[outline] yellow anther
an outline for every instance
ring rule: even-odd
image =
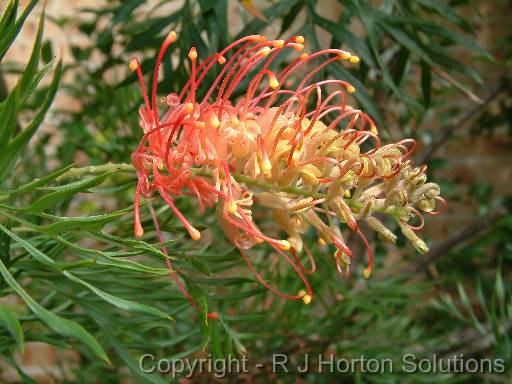
[[[340,59],[345,60],[350,59],[352,57],[351,53],[346,51],[342,51],[339,55]]]
[[[326,245],[326,242],[321,236],[318,240],[319,245],[324,246]]]
[[[267,47],[262,48],[259,53],[261,56],[265,57],[269,55],[271,51],[271,48],[267,46]]]
[[[223,56],[219,56],[217,60],[220,65],[221,63],[221,65],[225,63],[226,62],[226,58]]]
[[[353,64],[357,64],[360,60],[358,56],[351,56],[349,59],[349,61]]]
[[[312,299],[310,295],[307,294],[303,296],[302,299],[304,303],[305,304],[307,305],[311,303]]]
[[[302,44],[296,44],[295,43],[294,48],[297,51],[301,51],[304,47],[304,45]]]
[[[196,241],[200,240],[201,236],[201,234],[198,230],[194,228],[190,228],[189,232],[192,239]]]
[[[356,91],[355,87],[354,87],[351,85],[350,84],[347,88],[347,92],[352,93],[354,93]]]
[[[304,37],[299,35],[300,36],[296,36],[295,39],[295,43],[300,44],[304,44],[305,40]]]
[[[310,185],[315,185],[319,184],[319,179],[313,174],[309,172],[303,172],[301,176],[302,176],[302,180],[306,183]]]
[[[304,290],[302,288],[300,291],[299,289],[298,296],[302,298],[303,297],[308,293]]]
[[[370,130],[373,134],[378,135],[378,130],[376,126],[374,125],[376,124],[371,124]]]
[[[210,125],[214,128],[218,128],[220,126],[220,122],[216,114],[213,114],[210,119]]]
[[[263,174],[268,174],[272,169],[272,165],[269,159],[268,158],[261,161],[260,166],[261,170]]]
[[[299,58],[299,59],[303,61],[307,59],[309,55],[306,53],[304,53],[300,55]]]
[[[351,197],[351,193],[349,189],[345,189],[347,190],[344,190],[344,194],[343,194],[345,198],[349,198]]]
[[[345,106],[345,110],[352,110],[355,108],[351,107],[353,106],[347,105]]]
[[[278,247],[282,250],[287,251],[291,248],[291,245],[289,241],[287,240],[280,240],[279,243]]]
[[[197,122],[196,125],[199,129],[204,129],[206,126],[205,122]]]
[[[232,214],[236,213],[238,208],[236,202],[232,201],[229,201],[227,205],[227,211],[231,214]]]
[[[264,242],[264,240],[258,237],[255,236],[253,237],[255,242],[258,244],[260,244]]]
[[[166,38],[167,41],[174,42],[176,40],[177,36],[175,31],[171,31],[171,33],[170,31]]]
[[[240,123],[239,119],[235,116],[231,116],[230,121],[231,125],[234,125],[232,126],[237,127]]]
[[[285,41],[283,40],[277,40],[273,41],[273,44],[275,48],[282,48],[284,45]]]
[[[137,69],[139,65],[137,61],[137,59],[133,58],[132,58],[129,63],[129,67],[131,71],[133,71],[137,70]]]
[[[188,55],[189,58],[193,61],[197,59],[197,52],[195,48],[193,47],[192,47],[189,52]]]
[[[271,76],[269,81],[269,85],[272,89],[276,89],[279,85],[279,83],[275,76]]]
[[[194,109],[194,105],[191,103],[188,103],[184,104],[184,112],[188,114],[192,113]]]
[[[364,269],[363,274],[364,278],[368,279],[370,277],[372,272],[370,268],[368,268],[368,267]]]

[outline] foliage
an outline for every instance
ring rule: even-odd
[[[0,296],[0,354],[19,371],[22,381],[31,382],[13,357],[29,341],[41,341],[60,349],[72,349],[80,353],[80,368],[73,368],[73,382],[118,382],[127,377],[140,382],[164,383],[169,379],[140,371],[137,359],[146,352],[164,358],[208,355],[218,358],[248,354],[251,362],[267,363],[263,369],[250,372],[257,381],[270,376],[268,360],[271,353],[288,353],[300,364],[305,353],[370,358],[390,357],[399,362],[405,350],[425,357],[464,353],[468,356],[503,358],[509,367],[512,362],[510,331],[512,313],[510,268],[512,216],[507,212],[468,245],[458,244],[436,263],[444,272],[442,278],[407,272],[418,263],[409,247],[398,274],[384,246],[377,239],[378,276],[367,281],[357,274],[342,281],[311,233],[308,240],[314,253],[319,255],[318,272],[311,280],[319,297],[311,306],[277,300],[250,275],[238,253],[217,228],[211,211],[201,217],[191,202],[181,198],[178,207],[210,230],[210,241],[199,246],[186,238],[184,229],[166,206],[155,206],[158,218],[165,232],[174,266],[201,307],[199,316],[169,277],[156,233],[149,230],[143,240],[133,240],[132,205],[136,177],[128,161],[141,135],[136,110],[141,101],[133,76],[126,67],[133,53],[143,54],[142,69],[151,72],[161,40],[171,28],[179,31],[178,44],[169,51],[177,59],[165,61],[161,89],[181,89],[190,71],[185,55],[193,44],[201,54],[214,52],[231,42],[227,1],[189,0],[172,11],[164,1],[149,6],[141,0],[111,1],[104,7],[85,9],[73,19],[53,20],[63,26],[75,22],[88,43],[71,47],[75,62],[63,68],[55,59],[45,60],[45,52],[52,47],[42,40],[45,16],[43,11],[31,55],[20,74],[16,85],[0,102]],[[461,1],[381,1],[378,6],[364,0],[339,0],[343,10],[336,21],[321,15],[315,0],[275,0],[259,15],[240,5],[244,26],[238,36],[261,32],[270,23],[279,21],[275,34],[286,36],[299,31],[315,50],[322,45],[317,28],[328,32],[331,47],[347,47],[361,55],[362,64],[357,70],[334,65],[328,74],[351,81],[359,90],[358,101],[384,127],[398,127],[401,133],[429,140],[428,121],[453,96],[452,85],[466,94],[461,82],[474,84],[481,80],[473,67],[455,57],[454,51],[491,61],[490,56],[474,43],[475,27],[458,12]],[[467,374],[407,374],[396,372],[390,375],[351,373],[343,376],[344,382],[508,382],[511,373],[473,377]],[[48,122],[48,111],[58,89],[81,102],[79,110],[55,110],[62,138],[54,156],[46,154],[48,132],[35,137],[39,126]],[[0,59],[7,52],[38,1],[30,1],[20,13],[18,1],[11,0],[0,18]],[[478,199],[481,215],[498,205],[510,210],[508,198],[493,199],[486,186],[477,187],[465,200]],[[496,115],[482,114],[481,126],[488,128],[510,122],[510,105],[505,103]],[[290,272],[271,270],[264,276],[288,291],[298,290]],[[311,372],[300,376],[309,382],[331,382],[338,374]],[[462,188],[448,179],[445,184],[452,187],[453,196],[460,197]],[[429,162],[435,175],[442,170],[443,160]],[[150,215],[142,217],[144,228],[153,228]],[[218,320],[205,317],[212,310],[220,314]],[[290,377],[278,371],[279,379],[292,382]],[[210,380],[206,374],[196,376],[198,382]],[[262,257],[259,270],[270,270]],[[62,71],[70,76],[67,82],[61,81]],[[491,129],[474,129],[492,135]]]

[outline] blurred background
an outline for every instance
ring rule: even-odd
[[[512,360],[512,278],[511,153],[512,131],[512,2],[503,0],[381,0],[321,0],[57,1],[0,1],[3,16],[0,22],[0,139],[0,226],[0,249],[3,266],[0,287],[0,382],[168,382],[158,375],[147,375],[138,370],[138,359],[144,352],[164,357],[247,355],[252,362],[267,362],[273,353],[286,353],[298,365],[306,352],[346,358],[368,357],[400,359],[405,352],[446,358],[460,353],[467,357],[505,359],[508,368]],[[144,74],[150,73],[163,38],[172,28],[178,32],[178,42],[170,48],[159,87],[161,92],[176,92],[187,82],[190,69],[185,56],[193,45],[202,57],[220,50],[238,37],[255,33],[277,38],[300,34],[306,38],[306,51],[333,48],[349,49],[361,57],[361,65],[350,68],[337,64],[327,68],[321,75],[345,79],[357,87],[356,103],[377,121],[384,143],[410,137],[419,142],[413,159],[429,166],[429,177],[440,185],[449,208],[443,215],[428,218],[422,234],[432,249],[421,257],[400,236],[396,247],[372,239],[377,255],[376,274],[364,281],[358,268],[348,279],[338,275],[334,264],[309,236],[315,253],[322,261],[312,281],[319,298],[308,307],[281,301],[256,283],[236,252],[217,228],[211,211],[201,219],[193,202],[179,201],[180,208],[208,228],[200,246],[188,242],[179,223],[164,206],[158,210],[180,270],[199,297],[223,317],[205,326],[166,276],[163,260],[153,246],[157,241],[153,232],[143,241],[133,241],[131,207],[136,176],[127,172],[88,171],[85,167],[112,163],[127,164],[141,136],[137,110],[142,98],[127,64],[134,53],[140,57]],[[222,379],[203,374],[179,382],[263,382],[269,379],[285,382],[310,382],[385,383],[511,383],[511,373],[405,374],[384,375],[303,373],[296,377],[252,368],[251,373]],[[281,286],[289,287],[291,270],[268,271],[267,277]],[[65,266],[56,268],[44,259],[45,255]]]

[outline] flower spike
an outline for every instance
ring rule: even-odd
[[[414,167],[409,158],[416,145],[413,139],[382,145],[375,122],[367,114],[350,104],[355,87],[342,79],[316,79],[326,67],[342,59],[357,65],[359,57],[340,49],[330,49],[309,53],[294,53],[304,48],[304,36],[293,36],[285,40],[270,40],[258,35],[247,36],[234,42],[221,51],[202,59],[194,47],[189,49],[190,77],[184,88],[161,99],[164,113],[159,113],[156,99],[159,70],[167,49],[176,39],[176,33],[170,32],[159,50],[152,79],[151,100],[148,96],[138,59],[132,58],[128,67],[137,73],[144,103],[139,112],[143,138],[131,157],[139,179],[134,198],[134,230],[137,238],[144,234],[140,218],[140,197],[158,193],[181,222],[192,239],[200,240],[201,234],[177,207],[174,201],[181,196],[192,196],[197,199],[200,212],[216,206],[217,218],[226,236],[239,250],[242,258],[260,283],[281,298],[313,303],[313,290],[307,277],[316,271],[316,257],[301,236],[311,228],[315,229],[320,246],[317,251],[334,255],[333,268],[344,276],[358,267],[352,261],[355,257],[343,237],[344,232],[353,232],[364,242],[369,262],[361,273],[368,279],[375,267],[375,257],[371,245],[361,229],[361,223],[393,243],[397,237],[375,213],[394,220],[419,252],[427,252],[428,246],[415,234],[425,226],[422,211],[434,216],[447,208],[438,185],[427,181],[426,166]],[[304,288],[296,294],[284,293],[266,280],[269,271],[258,271],[262,264],[253,262],[257,254],[251,249],[266,246],[294,271]],[[277,230],[267,234],[260,229],[253,216],[255,206],[269,210],[275,220]],[[171,277],[193,306],[197,306],[172,268],[170,260],[166,260]],[[284,50],[295,55],[288,65],[281,67],[273,62]],[[163,242],[154,211],[149,207],[159,239]],[[211,83],[206,81],[213,70],[218,74]],[[303,266],[304,256],[308,259],[310,270]],[[208,318],[215,319],[219,315],[213,311]]]

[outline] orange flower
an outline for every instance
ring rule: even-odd
[[[174,199],[181,195],[192,195],[197,199],[201,211],[216,205],[219,222],[230,241],[238,247],[243,258],[260,282],[280,296],[289,299],[301,299],[307,304],[313,299],[313,292],[306,276],[315,270],[315,261],[307,246],[302,240],[302,234],[311,226],[315,228],[322,243],[333,244],[335,263],[340,273],[347,273],[353,255],[344,240],[338,224],[343,223],[360,236],[368,251],[369,262],[364,275],[369,276],[373,268],[373,252],[358,224],[362,219],[373,229],[389,240],[394,241],[394,234],[373,213],[378,212],[390,215],[398,221],[405,236],[412,240],[418,250],[424,251],[426,247],[413,231],[422,227],[408,224],[410,217],[421,216],[418,210],[432,211],[439,196],[439,187],[433,183],[426,183],[425,168],[413,168],[408,158],[416,144],[409,139],[382,146],[373,120],[362,111],[347,104],[347,95],[356,91],[346,80],[314,80],[328,64],[341,60],[356,64],[360,59],[345,50],[333,49],[299,55],[280,71],[274,71],[272,65],[284,50],[302,51],[304,39],[301,35],[286,40],[270,40],[258,35],[244,37],[198,64],[198,52],[192,47],[188,55],[191,65],[190,79],[179,94],[170,94],[157,103],[158,73],[166,48],[177,39],[172,31],[165,40],[158,55],[152,81],[151,100],[147,93],[139,62],[133,57],[129,67],[137,72],[145,103],[140,109],[141,125],[144,135],[132,158],[139,177],[135,198],[135,236],[143,236],[139,212],[140,196],[157,192],[174,212],[194,240],[200,239],[200,233],[175,206]],[[269,244],[292,266],[304,283],[305,290],[294,295],[281,292],[265,281],[253,265],[247,250],[262,242]],[[276,222],[287,235],[286,240],[263,233],[253,219],[252,212],[256,204],[270,209]],[[213,83],[205,84],[205,77],[217,65],[222,66]],[[310,269],[304,268],[299,256],[306,253],[312,265]],[[243,90],[242,97],[233,96]]]

